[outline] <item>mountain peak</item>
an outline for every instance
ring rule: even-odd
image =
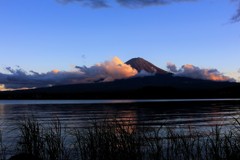
[[[168,72],[164,70],[159,68],[146,60],[140,57],[136,57],[138,58],[133,58],[127,61],[126,64],[130,65],[131,67],[135,69],[139,72],[142,70],[146,70],[144,71],[151,73],[164,74],[168,74]]]

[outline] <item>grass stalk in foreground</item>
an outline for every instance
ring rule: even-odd
[[[2,131],[0,129],[0,160],[5,160],[6,158],[6,148],[3,143],[2,135]]]
[[[55,119],[48,125],[40,123],[36,118],[32,117],[23,120],[19,126],[18,153],[25,153],[33,155],[39,159],[46,160],[114,160],[197,160],[217,160],[221,159],[228,160],[235,160],[240,159],[240,131],[238,127],[240,126],[238,122],[234,125],[236,129],[223,132],[221,126],[214,126],[211,131],[201,131],[191,128],[183,130],[179,130],[179,128],[172,128],[164,126],[154,127],[138,126],[116,120],[109,122],[110,121],[98,122],[94,121],[90,127],[84,128],[79,128],[71,129],[66,132],[59,119]]]

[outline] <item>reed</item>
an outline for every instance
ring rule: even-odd
[[[40,159],[43,159],[45,154],[44,134],[44,129],[42,125],[37,121],[35,117],[31,116],[32,117],[26,117],[19,121],[18,125],[19,133],[19,138],[17,142],[17,151],[20,153],[24,153],[36,156],[37,157]]]
[[[0,160],[5,160],[6,158],[6,147],[3,143],[2,135],[2,131],[0,129]]]
[[[66,143],[65,139],[66,135],[67,134],[63,133],[62,125],[59,119],[57,118],[56,118],[52,120],[50,124],[45,131],[44,137],[45,151],[45,159],[54,160],[69,160],[70,158],[70,152],[66,147]]]
[[[68,160],[69,158],[69,154],[68,150],[65,145],[65,138],[64,138],[66,134],[63,134],[62,126],[61,123],[58,118],[52,119],[52,121],[48,124],[43,124],[38,121],[35,117],[31,116],[32,117],[26,117],[22,119],[18,125],[19,133],[19,137],[17,143],[17,153],[22,153],[30,155],[32,155],[38,159],[47,160]]]
[[[138,133],[134,131],[130,133],[127,129],[115,121],[114,123],[102,123],[94,122],[91,127],[86,128],[76,129],[72,132],[75,139],[75,143],[74,145],[77,150],[78,156],[82,159],[96,159],[100,160],[109,159],[113,159],[117,160],[124,159],[140,159],[141,155],[141,139],[138,134]]]
[[[190,127],[187,129],[182,129],[172,127],[168,127],[164,125],[156,127],[146,126],[138,126],[128,123],[116,120],[99,122],[93,121],[89,127],[83,128],[68,129],[62,126],[60,120],[56,118],[50,123],[48,125],[40,123],[35,117],[29,117],[31,118],[26,118],[19,124],[18,153],[25,153],[33,155],[39,159],[50,160],[107,160],[176,160],[217,160],[221,159],[228,160],[235,160],[240,159],[240,123],[236,120],[235,124],[233,124],[233,130],[223,131],[220,125],[215,126],[209,131],[200,131]]]

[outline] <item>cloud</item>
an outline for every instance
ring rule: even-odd
[[[115,0],[115,2],[116,2],[122,6],[132,8],[136,8],[149,6],[160,5],[165,5],[170,3],[179,2],[185,2],[198,1],[196,0]],[[84,6],[86,6],[94,8],[103,8],[111,6],[109,5],[109,1],[111,0],[107,1],[109,0],[57,0],[57,1],[62,3],[77,2]]]
[[[235,82],[236,80],[227,76],[223,75],[224,74],[220,72],[216,69],[203,69],[198,67],[191,64],[188,64],[184,65],[179,69],[177,69],[176,65],[171,63],[168,63],[167,66],[168,70],[172,72],[177,76],[188,77],[196,79],[212,80],[215,81],[228,81]]]
[[[6,88],[4,84],[0,84],[0,91],[11,91],[15,89],[10,88]],[[18,88],[18,90],[24,90],[29,89],[31,88],[26,88],[22,87],[24,88]]]
[[[117,79],[128,78],[134,76],[138,73],[137,70],[133,69],[130,65],[128,65],[121,61],[118,57],[115,57],[111,60],[113,61],[107,61],[103,63],[100,63],[88,68],[89,67],[82,66],[84,67],[75,66],[82,72],[83,72],[88,79],[97,79],[95,78],[101,79],[105,79],[102,81],[111,81]]]
[[[237,4],[238,6],[236,13],[232,18],[232,21],[235,22],[239,22],[240,20],[240,0],[231,0],[231,1],[239,3]]]
[[[168,4],[172,3],[187,2],[195,2],[200,0],[113,0],[117,3],[122,6],[130,8],[138,8],[150,6],[159,6]],[[109,2],[111,0],[55,0],[61,3],[63,3],[78,2],[80,5],[89,7],[94,8],[105,8],[110,7]],[[238,8],[237,9],[236,14],[230,19],[234,22],[239,22],[240,20],[240,0],[229,0],[229,1],[237,3]]]
[[[9,73],[11,74],[6,74],[0,73],[0,84],[4,84],[5,88],[8,89],[12,89],[29,88],[44,87],[54,85],[67,84],[72,82],[72,80],[77,79],[79,75],[78,73],[72,72],[56,72],[55,70],[45,73],[39,73],[32,71],[29,73],[26,72],[19,69],[13,69],[9,67],[7,68],[5,69],[9,70]]]
[[[142,70],[138,72],[139,73],[134,76],[137,77],[141,77],[150,76],[154,76],[156,74],[154,73],[150,73],[144,70]]]
[[[81,57],[82,59],[86,59],[86,55],[84,54],[82,54]]]
[[[77,2],[81,4],[83,6],[87,6],[93,8],[103,8],[108,7],[108,5],[106,1],[104,0],[56,0],[61,3]]]
[[[55,69],[46,73],[40,73],[33,71],[27,72],[19,67],[15,69],[8,67],[4,68],[9,72],[8,74],[0,73],[0,90],[4,90],[23,89],[31,88],[46,87],[56,85],[74,84],[81,83],[89,83],[99,81],[99,80],[104,81],[112,81],[118,79],[128,78],[134,76],[139,73],[129,65],[123,63],[118,57],[114,57],[111,61],[107,61],[95,65],[90,67],[83,66],[83,67],[76,66],[77,69],[74,71],[60,71]]]
[[[4,84],[0,84],[0,91],[5,91],[6,89]]]
[[[197,1],[195,0],[117,0],[118,3],[123,6],[133,8],[144,7],[149,6],[164,5],[175,2],[182,2]]]
[[[175,64],[168,62],[167,65],[168,70],[174,73],[178,72],[177,71],[177,68]]]

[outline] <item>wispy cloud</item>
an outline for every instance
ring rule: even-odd
[[[133,8],[142,7],[149,6],[164,5],[172,3],[181,2],[185,2],[198,1],[196,0],[115,0],[121,5],[127,7]]]
[[[237,3],[238,8],[237,9],[236,14],[232,17],[232,21],[235,22],[239,22],[240,20],[240,0],[230,0],[232,1],[236,3]]]
[[[177,69],[176,65],[172,63],[168,63],[167,66],[168,70],[172,72],[177,76],[188,77],[196,79],[212,80],[215,81],[228,81],[235,82],[236,80],[230,77],[226,76],[222,73],[220,72],[216,69],[206,69],[200,68],[191,64],[187,64],[183,65],[180,69]]]
[[[113,0],[116,2],[120,5],[125,7],[134,8],[149,6],[160,5],[164,5],[172,3],[183,2],[187,2],[196,1],[198,0]],[[110,7],[109,2],[108,0],[57,0],[57,1],[62,3],[77,2],[84,6],[86,6],[94,8],[99,8]]]
[[[109,7],[108,3],[104,0],[55,0],[61,3],[77,2],[83,6],[85,6],[93,8],[102,8]]]
[[[89,83],[97,81],[112,81],[116,79],[121,79],[126,78],[137,75],[139,73],[130,66],[122,62],[118,57],[114,57],[111,61],[106,61],[102,63],[97,64],[90,67],[84,67],[76,66],[76,70],[72,71],[61,71],[54,69],[46,73],[40,73],[33,71],[28,72],[24,70],[19,67],[15,68],[7,67],[5,68],[8,74],[0,73],[0,90],[6,90],[21,89],[32,88],[45,87],[55,85],[73,84],[82,83]]]
[[[188,2],[192,2],[201,1],[199,0],[113,0],[113,1],[122,6],[129,8],[140,8],[150,6],[160,6],[169,4],[173,3]],[[85,6],[93,8],[104,8],[111,7],[110,3],[110,0],[55,0],[61,3],[65,3],[76,2],[83,6]],[[230,19],[234,22],[239,22],[240,20],[240,0],[228,0],[235,3],[236,3],[237,7],[236,14]]]

